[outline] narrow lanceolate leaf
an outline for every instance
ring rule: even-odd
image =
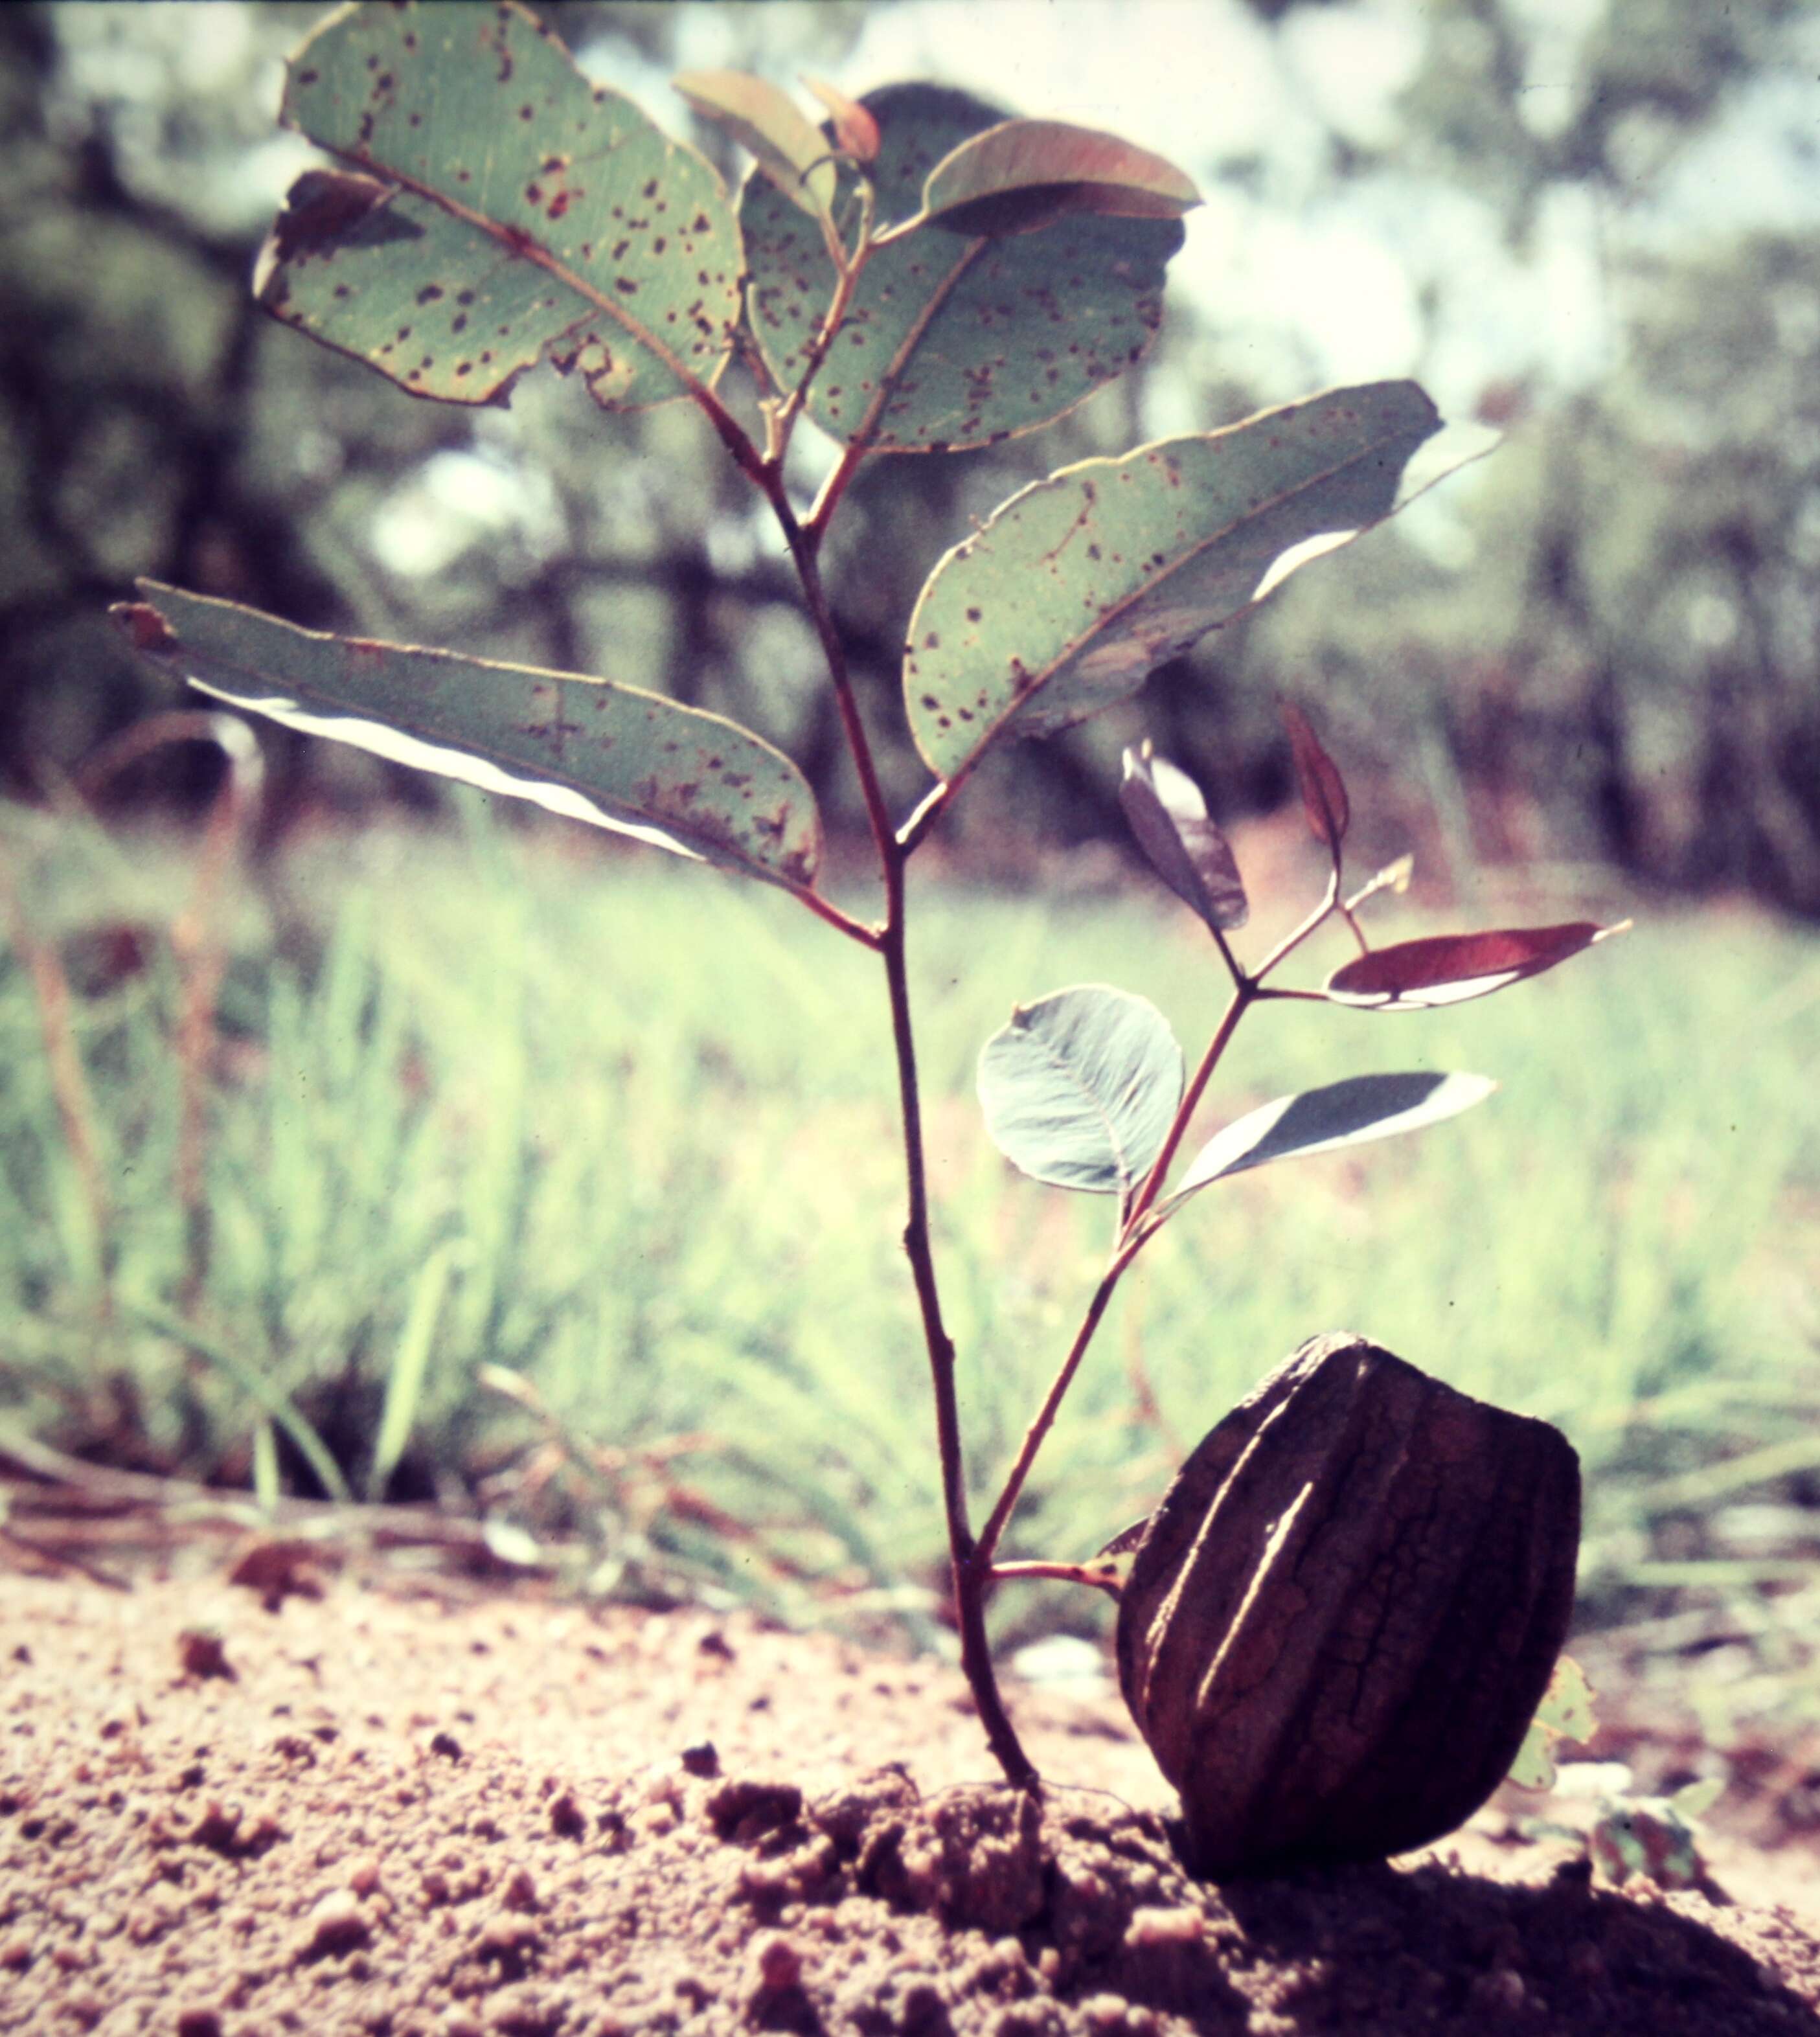
[[[994,740],[1008,732],[1040,736],[1072,724],[1137,690],[1150,672],[1255,602],[1305,558],[1336,547],[1396,508],[1405,463],[1441,425],[1433,404],[1414,383],[1395,382],[1332,391],[1213,433],[1161,441],[1121,457],[1082,461],[1022,490],[936,565],[912,614],[904,669],[907,709],[918,748],[937,777],[950,783],[966,775]],[[1040,247],[1041,235],[1009,245]]]
[[[827,140],[785,92],[768,80],[734,70],[717,70],[682,73],[673,80],[674,87],[700,114],[724,128],[751,153],[763,172],[784,195],[814,217],[827,214],[833,199],[836,180]]]
[[[1108,220],[1080,215],[1035,233],[997,240],[919,229],[884,248],[867,263],[844,323],[814,380],[806,406],[816,422],[837,440],[889,452],[945,451],[984,444],[1048,424],[1142,357],[1161,323],[1165,266],[1183,242],[1177,220]],[[834,268],[818,228],[763,179],[744,186],[740,215],[752,276],[749,316],[757,342],[780,384],[791,388],[802,380],[836,284]],[[871,170],[881,225],[907,221],[920,212],[927,176],[957,144],[1004,119],[1003,111],[958,91],[919,84],[883,88],[859,102],[878,127],[878,148]],[[848,223],[858,187],[853,171],[841,171],[836,220]]]
[[[716,716],[616,683],[367,640],[314,633],[239,606],[142,580],[142,601],[116,611],[136,648],[159,667],[216,697],[311,734],[330,736],[391,760],[430,769],[688,856],[701,857],[799,892],[813,887],[821,852],[820,823],[811,790],[791,762],[760,739]]]
[[[1482,1101],[1497,1088],[1496,1082],[1477,1075],[1419,1073],[1359,1076],[1272,1102],[1226,1127],[1202,1149],[1163,1207],[1169,1210],[1210,1182],[1287,1157],[1331,1151],[1422,1128],[1454,1116]]]
[[[1110,134],[1053,120],[1012,119],[960,143],[930,172],[923,195],[927,222],[950,232],[991,236],[1030,232],[1070,213],[1142,219],[1175,219],[1203,202],[1192,180],[1161,157]]]
[[[980,1054],[977,1087],[990,1136],[1008,1159],[1034,1179],[1068,1189],[1126,1195],[1158,1155],[1184,1089],[1182,1052],[1161,1015],[1145,1000],[1112,988],[1081,985],[1018,1009]]]
[[[1401,1011],[1432,1008],[1482,996],[1542,972],[1629,926],[1628,920],[1606,928],[1588,922],[1418,939],[1373,950],[1336,969],[1324,984],[1325,994],[1333,1001],[1376,1011]]]
[[[1208,815],[1200,789],[1188,775],[1155,753],[1148,740],[1124,751],[1120,801],[1128,823],[1145,855],[1163,881],[1212,928],[1222,931],[1243,927],[1248,916],[1248,902],[1230,845]]]
[[[1312,833],[1337,858],[1350,821],[1350,803],[1342,774],[1319,740],[1306,716],[1294,704],[1284,702],[1280,709],[1291,740],[1293,760],[1305,815]]]
[[[542,359],[579,372],[605,408],[660,402],[715,380],[738,316],[742,251],[731,203],[713,169],[697,153],[666,138],[630,100],[585,79],[562,47],[524,7],[502,0],[484,7],[355,3],[330,15],[289,61],[281,117],[350,167],[300,177],[266,244],[255,275],[259,300],[283,321],[373,366],[412,394],[468,404],[504,400],[514,379]]]

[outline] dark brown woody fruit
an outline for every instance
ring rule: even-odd
[[[1205,1874],[1246,1873],[1310,1863],[1383,1858],[1444,1835],[1483,1803],[1508,1771],[1544,1692],[1569,1625],[1580,1528],[1579,1460],[1558,1430],[1467,1396],[1364,1340],[1342,1332],[1312,1340],[1268,1377],[1191,1455],[1148,1525],[1121,1598],[1116,1638],[1126,1703],[1183,1804],[1192,1863]]]

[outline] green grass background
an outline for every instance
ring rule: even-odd
[[[798,1617],[896,1617],[927,1638],[942,1566],[927,1378],[901,1249],[901,1161],[879,966],[780,896],[649,856],[606,855],[578,833],[509,831],[474,796],[453,832],[325,834],[232,886],[210,1109],[210,1264],[201,1296],[183,1317],[183,1220],[175,1189],[176,964],[164,936],[192,880],[190,848],[13,812],[3,838],[26,916],[69,964],[112,1214],[97,1237],[52,1101],[36,998],[19,956],[0,949],[0,1425],[94,1454],[271,1491],[319,1484],[286,1433],[319,1437],[352,1492],[440,1495],[584,1547],[596,1589],[753,1599]],[[1820,1490],[1820,1324],[1812,1244],[1820,1190],[1820,940],[1741,909],[1646,910],[1637,929],[1535,982],[1448,1012],[1392,1018],[1288,1004],[1250,1015],[1204,1109],[1206,1129],[1284,1090],[1372,1069],[1465,1068],[1502,1082],[1487,1105],[1425,1134],[1248,1174],[1202,1196],[1141,1260],[1108,1319],[1029,1489],[1011,1553],[1082,1559],[1155,1501],[1172,1460],[1306,1336],[1354,1328],[1463,1388],[1561,1425],[1588,1468],[1587,1616],[1614,1616],[1656,1588],[1771,1575],[1712,1529],[1741,1501]],[[999,894],[921,884],[912,935],[938,1252],[976,1496],[988,1498],[1097,1277],[1111,1208],[1017,1178],[985,1142],[971,1090],[975,1056],[1014,1003],[1079,981],[1112,982],[1154,999],[1195,1056],[1219,1012],[1225,979],[1192,918],[1158,892]],[[1094,1595],[1021,1587],[995,1610],[1013,1640],[1098,1616]],[[118,921],[146,927],[145,968],[110,986],[84,979],[85,942]],[[544,1417],[482,1383],[486,1365],[521,1374]],[[1385,901],[1379,937],[1434,924]],[[1296,911],[1263,906],[1252,955]],[[1516,919],[1578,916],[1532,897]],[[1162,1420],[1140,1413],[1140,1371]]]

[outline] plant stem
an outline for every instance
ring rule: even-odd
[[[1105,1591],[1116,1598],[1122,1593],[1122,1581],[1115,1570],[1097,1568],[1091,1564],[1032,1560],[1015,1562],[995,1566],[992,1574],[995,1579],[1049,1578],[1086,1585]]]
[[[979,1560],[991,1566],[998,1544],[1016,1506],[1031,1467],[1123,1274],[1143,1241],[1142,1237],[1128,1240],[1119,1247],[1090,1300],[1070,1349],[1029,1429],[979,1540]],[[1006,1574],[1006,1566],[998,1566],[998,1574]]]
[[[969,1522],[953,1344],[942,1319],[929,1224],[925,1156],[905,943],[906,853],[896,840],[848,668],[845,651],[819,574],[817,540],[797,519],[775,469],[766,476],[765,491],[789,546],[810,617],[821,644],[844,731],[861,787],[883,879],[885,910],[875,939],[885,965],[897,1072],[908,1200],[903,1244],[912,1272],[930,1365],[961,1665],[992,1752],[1013,1786],[1033,1788],[1040,1779],[1005,1710],[997,1686],[984,1616],[991,1565],[982,1558]]]

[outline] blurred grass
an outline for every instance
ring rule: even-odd
[[[501,830],[477,796],[455,837],[391,831],[306,840],[233,899],[212,1076],[206,1278],[187,1311],[173,1038],[182,987],[164,930],[187,894],[191,849],[13,812],[0,836],[35,937],[64,959],[107,1193],[97,1221],[55,1109],[32,981],[17,952],[0,954],[0,1425],[91,1456],[255,1488],[442,1498],[592,1547],[597,1587],[755,1599],[799,1616],[895,1614],[927,1638],[943,1558],[924,1369],[901,1250],[900,1158],[877,964],[775,896],[655,859],[602,856],[589,837]],[[1271,1005],[1248,1018],[1209,1103],[1208,1127],[1285,1090],[1369,1069],[1454,1067],[1498,1076],[1501,1094],[1456,1125],[1245,1177],[1195,1203],[1127,1280],[1033,1478],[1013,1534],[1016,1554],[1082,1558],[1152,1503],[1186,1446],[1307,1335],[1357,1328],[1465,1389],[1559,1423],[1586,1460],[1590,1507],[1583,1594],[1591,1617],[1615,1617],[1701,1582],[1739,1589],[1724,1511],[1737,1500],[1820,1496],[1820,1331],[1811,1247],[1820,1178],[1820,942],[1744,911],[1664,912],[1535,984],[1425,1018]],[[912,934],[938,1241],[976,1491],[988,1492],[1061,1353],[1104,1255],[1110,1209],[1016,1179],[985,1143],[971,1094],[973,1058],[1013,1004],[1077,981],[1110,981],[1154,999],[1195,1054],[1218,1015],[1224,981],[1188,915],[1150,894],[991,895],[923,886]],[[1005,1594],[996,1616],[1014,1639],[1098,1615],[1058,1589]],[[1375,920],[1381,938],[1417,922],[1394,905]],[[1535,898],[1515,917],[1575,916]]]

